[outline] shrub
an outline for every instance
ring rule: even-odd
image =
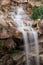
[[[33,20],[37,19],[41,19],[42,18],[43,20],[43,6],[40,6],[38,7],[33,10],[32,19],[35,19]]]

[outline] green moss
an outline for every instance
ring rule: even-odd
[[[39,6],[39,7],[34,9],[33,11],[32,18],[32,19],[36,20],[34,19],[40,19],[38,18],[42,19],[41,18],[43,19],[43,6]]]

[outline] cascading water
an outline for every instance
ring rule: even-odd
[[[28,30],[29,35],[30,34],[30,38],[32,37],[31,35],[32,35],[32,32],[34,37],[35,51],[36,51],[36,65],[39,65],[39,48],[38,48],[38,38],[37,38],[37,33],[33,30],[33,28],[32,28],[32,21],[31,20],[29,21],[29,17],[26,14],[23,8],[24,8],[19,6],[17,7],[17,9],[16,9],[16,15],[14,14],[14,11],[13,12],[10,12],[11,17],[13,19],[14,22],[16,22],[14,23],[17,26],[18,30],[20,30],[22,32],[22,35],[23,35],[24,45],[25,45],[25,52],[26,52],[26,65],[30,65],[30,57],[29,54],[30,54],[30,48],[29,48],[28,36],[26,31],[24,31],[24,29]],[[25,26],[24,21],[27,21],[27,19],[30,25],[30,26],[29,25]],[[31,32],[29,33],[29,32]],[[16,23],[16,24],[15,23]],[[30,33],[31,33],[31,34]]]
[[[36,31],[33,31],[34,39],[35,47],[36,59],[35,59],[36,61],[36,65],[40,65],[40,64],[39,61],[40,63],[39,58],[39,51],[38,40],[38,36]]]

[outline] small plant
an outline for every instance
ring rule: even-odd
[[[37,19],[41,19],[42,18],[43,20],[43,6],[40,6],[38,7],[33,10],[32,19],[36,20]]]

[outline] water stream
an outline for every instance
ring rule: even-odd
[[[36,59],[35,57],[36,63],[36,65],[40,65],[39,55],[39,51],[38,40],[38,35],[36,31],[33,31],[34,39],[35,47]]]
[[[28,39],[28,36],[26,31],[24,31],[24,29],[28,30],[28,34],[29,33],[31,38],[32,38],[32,32],[33,34],[35,47],[35,52],[36,56],[35,61],[36,59],[36,65],[40,65],[39,60],[39,52],[38,41],[38,37],[37,32],[33,30],[32,26],[32,22],[33,21],[29,20],[29,16],[28,16],[23,8],[24,7],[18,6],[16,9],[16,15],[13,10],[13,12],[10,12],[11,17],[15,23],[13,23],[17,26],[18,30],[20,30],[22,32],[24,43],[26,56],[26,65],[30,65],[30,55],[29,57],[30,51]],[[23,23],[25,22],[23,21],[27,21],[27,19],[30,25],[27,24],[27,26]],[[12,16],[12,14],[13,14],[13,15]],[[26,23],[27,23],[28,22],[26,22]],[[31,34],[30,35],[30,33],[31,33]],[[32,39],[30,39],[30,40],[31,40]]]

